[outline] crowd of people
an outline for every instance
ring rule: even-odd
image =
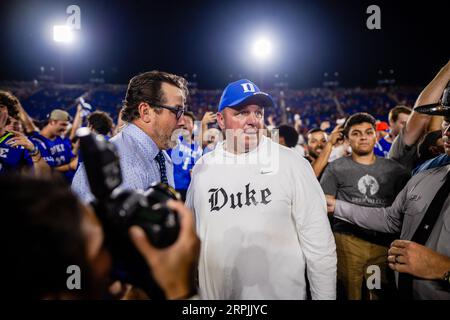
[[[29,88],[25,90],[18,86],[0,92],[0,192],[9,228],[26,230],[7,245],[8,269],[7,290],[38,299],[104,298],[109,299],[139,299],[153,297],[137,286],[118,281],[113,276],[116,264],[104,236],[107,230],[93,209],[96,201],[91,189],[77,133],[82,126],[109,141],[117,151],[122,179],[119,189],[145,191],[157,183],[168,185],[180,194],[179,200],[171,200],[165,205],[179,215],[180,229],[176,242],[164,249],[155,247],[140,226],[133,226],[128,229],[130,241],[147,265],[147,269],[167,299],[186,299],[198,296],[202,299],[336,299],[346,300],[409,299],[450,299],[450,65],[449,61],[412,102],[413,93],[407,90],[363,89],[260,90],[251,80],[243,79],[229,83],[223,91],[191,89],[183,77],[159,71],[144,72],[132,78],[127,87],[106,85],[94,89],[88,86]],[[77,265],[82,269],[82,290],[68,289],[66,267]]]

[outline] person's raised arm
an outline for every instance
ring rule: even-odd
[[[312,166],[316,177],[320,177],[320,176],[325,168],[328,164],[329,158],[334,147],[338,141],[339,140],[343,138],[342,130],[341,126],[336,126],[333,131],[330,135],[329,139],[326,144],[324,148],[319,156],[316,160],[312,162]]]
[[[414,108],[420,106],[439,102],[440,99],[445,88],[450,80],[450,60],[438,73],[435,77],[425,88],[420,94],[417,100],[416,100]],[[410,146],[414,145],[425,132],[430,123],[432,116],[427,115],[416,112],[413,110],[404,129],[403,140],[405,144]]]
[[[202,125],[202,146],[205,147],[208,143],[206,135],[206,133],[208,129],[208,124],[213,123],[217,121],[217,115],[214,113],[209,111],[205,113],[201,121]]]
[[[81,126],[82,122],[82,114],[81,116],[82,110],[82,106],[79,102],[77,105],[77,109],[72,126],[69,138],[71,142],[75,138],[76,132]]]

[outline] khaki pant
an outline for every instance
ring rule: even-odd
[[[338,286],[341,286],[341,295],[338,290],[338,299],[360,300],[363,299],[363,293],[365,291],[364,298],[370,300],[378,300],[384,298],[392,298],[395,286],[392,272],[388,269],[387,258],[388,248],[361,239],[355,236],[339,233],[334,233],[336,243],[337,257],[337,264]],[[367,273],[367,268],[372,265],[376,265],[380,268],[381,274],[381,289],[368,289],[366,285],[367,278],[371,276],[374,271]]]

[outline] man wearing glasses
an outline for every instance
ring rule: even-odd
[[[202,243],[198,274],[200,295],[204,299],[307,299],[305,273],[307,269],[312,299],[336,299],[336,260],[335,243],[327,217],[325,197],[309,163],[294,151],[282,146],[263,135],[264,109],[274,107],[273,99],[248,80],[242,79],[228,85],[223,92],[219,105],[217,118],[220,128],[225,131],[226,140],[213,151],[202,157],[195,165],[187,195],[186,205],[194,211],[197,231]]]
[[[172,132],[184,125],[185,102],[188,93],[186,79],[175,75],[158,71],[151,71],[136,76],[131,79],[128,86],[123,108],[121,114],[124,121],[128,123],[120,132],[110,140],[116,146],[120,158],[123,180],[121,187],[125,189],[147,190],[153,182],[163,182],[173,187],[174,183],[172,165],[171,160],[164,151],[174,146],[176,139],[172,139]],[[72,184],[72,188],[84,202],[90,202],[93,198],[89,188],[84,166],[80,166],[77,171]]]

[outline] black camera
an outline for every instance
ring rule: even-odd
[[[142,289],[153,299],[164,299],[164,294],[149,273],[149,267],[132,243],[128,231],[133,224],[142,227],[153,246],[160,248],[168,247],[175,242],[179,233],[179,225],[178,214],[165,205],[169,199],[180,200],[180,196],[173,188],[161,183],[155,183],[146,191],[124,190],[119,187],[122,181],[122,176],[120,168],[120,161],[115,146],[102,136],[91,133],[88,128],[81,128],[77,132],[80,142],[80,147],[90,188],[95,200],[91,203],[102,224],[105,235],[105,244],[112,256],[112,269],[111,280],[117,280],[134,285]]]

